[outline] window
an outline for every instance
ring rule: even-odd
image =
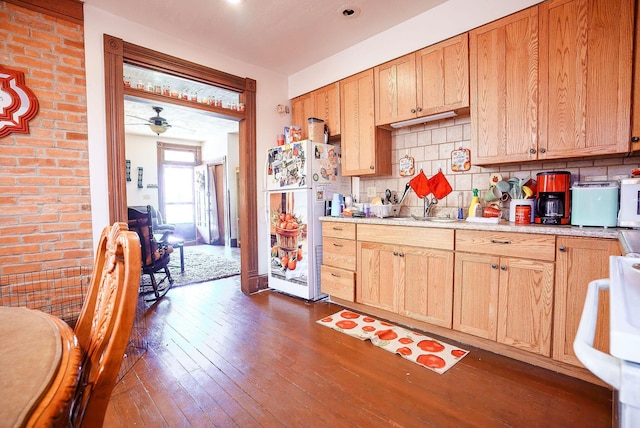
[[[201,150],[199,146],[178,145],[158,142],[158,168],[160,187],[159,201],[160,209],[167,223],[176,224],[195,224],[194,190],[194,167],[200,163]]]

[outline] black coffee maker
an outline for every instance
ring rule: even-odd
[[[564,171],[555,171],[551,172],[544,172],[538,173],[536,178],[537,186],[535,209],[535,223],[544,224],[569,224],[570,220],[570,186],[571,176],[570,172]]]

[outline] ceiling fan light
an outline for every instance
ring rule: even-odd
[[[150,124],[149,125],[150,129],[155,133],[158,135],[159,135],[167,131],[168,127],[160,125]]]

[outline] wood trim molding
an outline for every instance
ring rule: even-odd
[[[84,23],[83,8],[83,2],[79,0],[6,0],[4,1],[27,9],[59,18],[78,24],[83,25]]]
[[[127,213],[124,129],[124,101],[123,68],[124,63],[158,71],[202,83],[218,86],[239,93],[240,99],[246,106],[244,117],[239,117],[239,139],[240,169],[239,173],[240,189],[238,197],[240,206],[241,262],[241,289],[246,295],[267,287],[259,280],[258,269],[256,149],[256,80],[239,77],[129,43],[115,37],[104,34],[106,124],[110,222],[126,221]]]

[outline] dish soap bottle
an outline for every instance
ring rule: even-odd
[[[468,217],[476,217],[479,215],[480,205],[478,193],[478,189],[476,188],[477,189],[473,189],[473,197],[469,207],[469,210]]]

